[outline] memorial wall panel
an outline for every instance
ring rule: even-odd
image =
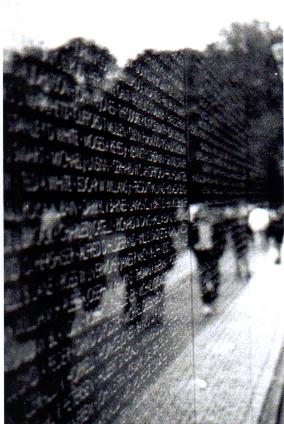
[[[232,97],[232,93],[220,85],[198,54],[189,51],[169,52],[146,51],[120,70],[107,50],[77,39],[58,49],[44,51],[34,49],[11,57],[4,75],[5,302],[5,361],[6,415],[10,423],[111,423],[136,394],[142,392],[171,361],[192,337],[189,310],[191,306],[190,282],[183,280],[171,287],[168,276],[179,253],[187,248],[188,228],[179,217],[179,212],[185,210],[190,203],[207,202],[213,207],[235,206],[248,199],[251,174],[260,182],[261,170],[251,170],[248,159],[245,115],[240,99]],[[241,242],[240,227],[232,221],[222,223],[224,231],[229,226],[237,244]]]

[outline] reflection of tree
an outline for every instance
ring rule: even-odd
[[[81,38],[76,38],[71,40],[63,46],[48,52],[50,62],[63,71],[69,74],[73,77],[77,84],[76,91],[76,96],[75,100],[77,104],[91,105],[95,102],[102,99],[104,94],[104,90],[108,88],[110,84],[110,80],[116,78],[119,70],[114,57],[110,54],[108,50],[97,45],[93,42],[89,42]]]

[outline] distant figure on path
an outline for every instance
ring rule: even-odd
[[[270,222],[266,230],[266,235],[268,240],[272,240],[277,250],[277,256],[275,260],[275,264],[280,264],[281,262],[281,248],[283,236],[284,221],[284,210],[283,208],[279,208],[279,209],[270,213]]]
[[[252,239],[252,231],[248,224],[248,216],[249,214],[247,206],[241,202],[238,207],[234,210],[234,214],[230,220],[230,230],[231,236],[234,246],[236,260],[237,276],[239,280],[244,282],[248,282],[251,277],[249,266],[249,259],[248,257],[250,242]]]

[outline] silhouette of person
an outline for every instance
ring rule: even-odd
[[[163,230],[163,240],[151,245],[155,249],[159,250],[161,245],[166,246],[166,252],[161,251],[155,258],[151,256],[150,249],[147,255],[147,259],[138,264],[121,271],[122,278],[124,277],[126,286],[125,288],[126,298],[124,310],[127,324],[137,324],[142,323],[144,303],[152,298],[152,300],[157,301],[158,305],[155,306],[156,310],[156,317],[154,321],[161,324],[163,320],[163,302],[164,290],[163,275],[170,269],[173,264],[176,252],[171,234],[170,228],[164,225]],[[166,260],[166,265],[159,271],[159,259]],[[126,241],[129,237],[133,242],[133,236],[130,231],[126,233]],[[156,271],[147,272],[148,269],[154,269],[157,265]],[[149,249],[150,242],[145,250]],[[139,251],[139,245],[137,244],[137,251]]]
[[[218,289],[220,281],[219,264],[219,260],[224,248],[225,239],[218,222],[208,208],[206,204],[201,204],[199,205],[195,205],[195,208],[191,208],[189,230],[189,245],[193,250],[197,259],[199,270],[199,280],[201,295],[201,299],[203,303],[203,313],[208,314],[213,312],[213,305],[218,296]]]
[[[252,232],[248,224],[248,208],[242,201],[237,207],[225,209],[224,216],[225,214],[225,221],[227,230],[230,235],[233,244],[236,261],[236,265],[237,277],[242,281],[247,281],[250,279],[250,275],[248,255],[250,242],[252,238]]]
[[[283,231],[284,225],[283,221],[284,215],[284,209],[282,208],[277,208],[279,209],[275,211],[270,213],[270,222],[265,232],[266,232],[266,237],[274,242],[274,246],[275,246],[277,251],[277,255],[275,259],[275,264],[280,264],[281,262],[281,248],[283,237]]]

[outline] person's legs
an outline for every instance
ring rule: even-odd
[[[249,262],[248,257],[248,247],[249,246],[245,245],[236,250],[237,271],[238,278],[243,281],[248,281],[250,278]]]
[[[237,278],[242,281],[248,281],[250,277],[249,267],[248,254],[251,234],[250,236],[247,225],[241,224],[236,224],[234,232],[232,234],[233,243],[234,243],[236,263],[236,268]]]
[[[210,303],[214,302],[218,296],[218,291],[220,278],[219,269],[219,252],[213,250],[209,252],[209,261],[210,270],[209,268],[210,276],[210,288],[209,286]]]
[[[280,264],[281,262],[281,244],[282,240],[280,241],[279,239],[275,238],[275,245],[277,252],[277,256],[275,260],[275,264]]]
[[[206,305],[210,305],[216,299],[218,290],[219,280],[218,261],[216,257],[212,251],[205,250],[207,251],[198,251],[196,254],[198,260],[199,266],[199,280],[201,295],[202,302]]]
[[[276,223],[274,232],[273,236],[274,235],[275,246],[277,251],[277,256],[275,260],[275,264],[280,264],[281,262],[281,250],[283,235],[283,223],[280,221]]]

